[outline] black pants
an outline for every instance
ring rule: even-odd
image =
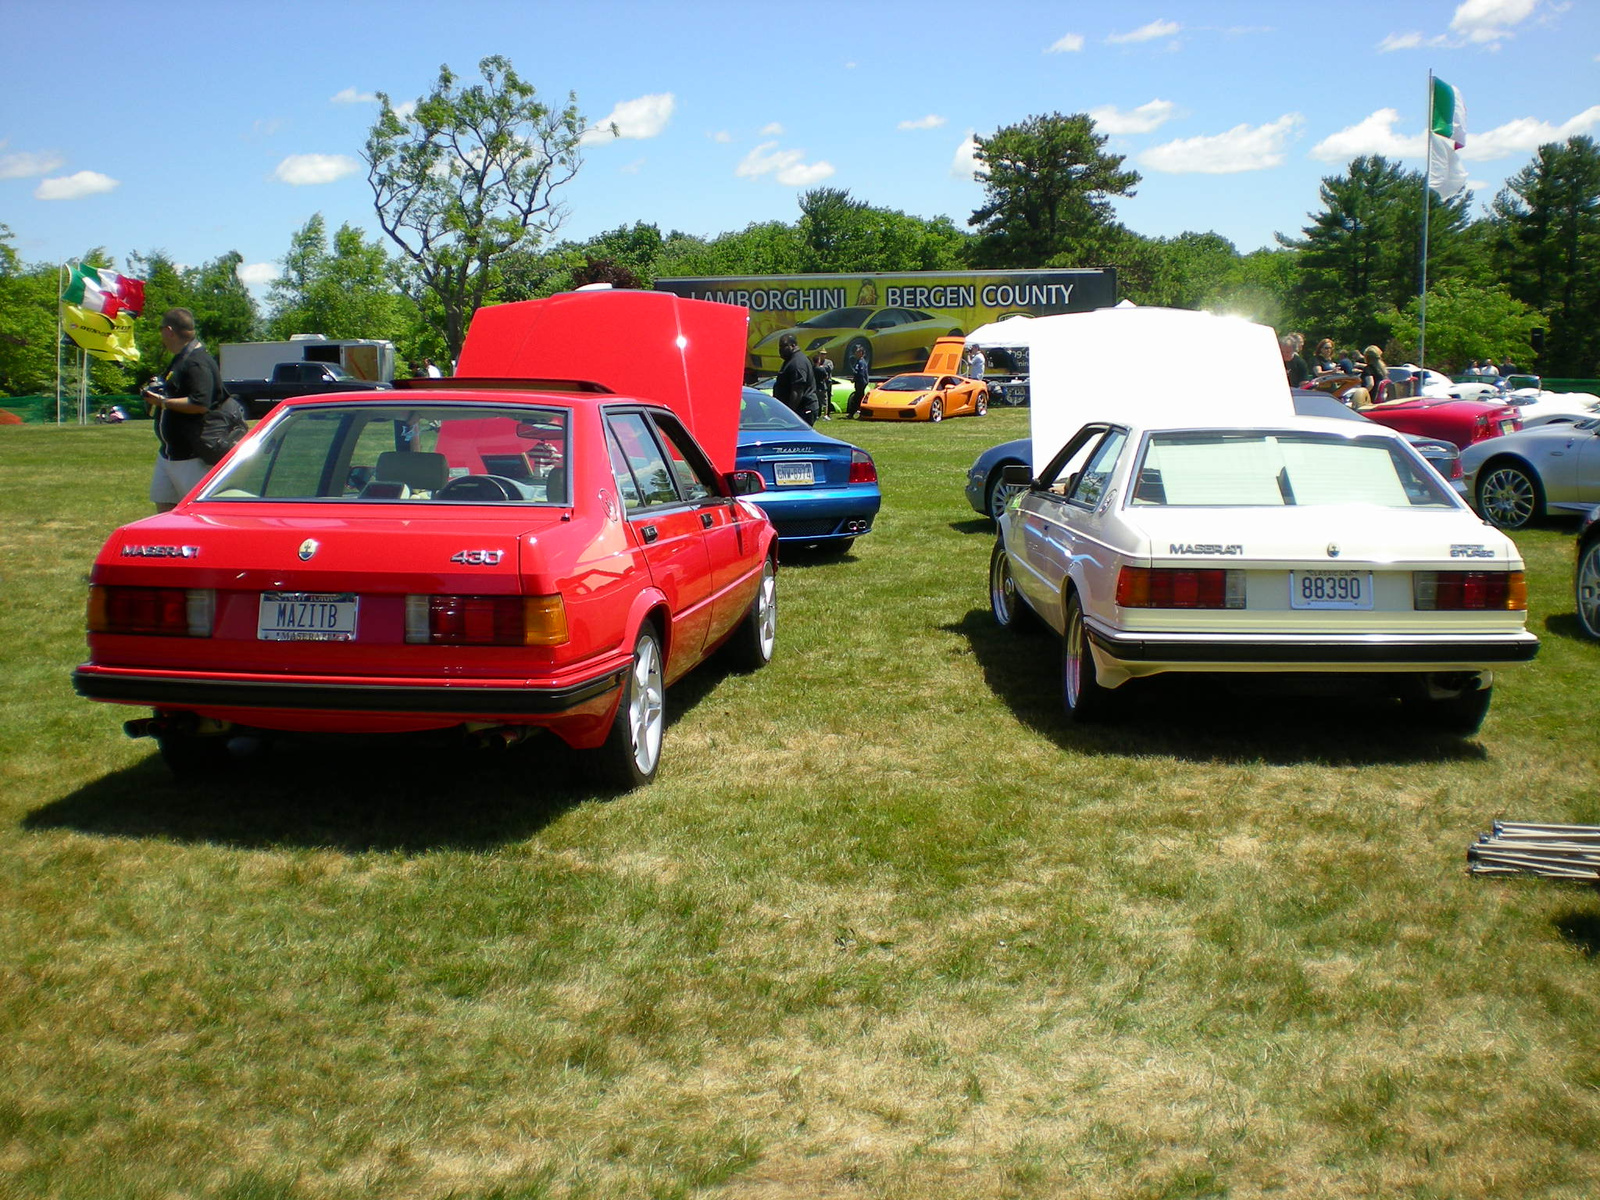
[[[865,396],[866,388],[865,384],[857,383],[853,392],[848,401],[846,413],[847,417],[853,417],[857,416]]]

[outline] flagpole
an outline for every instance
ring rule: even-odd
[[[57,330],[55,399],[55,418],[58,425],[62,423],[62,381],[61,377],[63,326],[61,310],[65,287],[58,274]],[[68,270],[66,264],[61,264],[60,269],[63,273]]]
[[[1429,180],[1432,154],[1432,119],[1434,95],[1433,74],[1430,67],[1428,74],[1426,101],[1424,111],[1424,142],[1425,158],[1422,176],[1424,200],[1421,247],[1419,314],[1418,368],[1425,368],[1425,342],[1429,217],[1431,205],[1431,188]]]

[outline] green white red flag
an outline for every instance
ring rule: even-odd
[[[86,312],[99,313],[111,319],[125,311],[137,316],[144,308],[144,281],[122,276],[107,269],[81,264],[72,267],[71,276],[61,297],[61,303],[79,308]]]
[[[1428,185],[1447,203],[1466,189],[1467,174],[1458,154],[1466,142],[1465,107],[1459,90],[1435,77],[1432,81],[1428,138]]]

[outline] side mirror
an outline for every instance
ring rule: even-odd
[[[736,470],[728,473],[724,478],[730,494],[736,496],[754,494],[765,490],[765,484],[759,472],[751,470]]]
[[[1031,467],[1017,465],[1008,465],[1002,469],[1000,480],[1001,484],[1009,487],[1030,488],[1034,482]]]

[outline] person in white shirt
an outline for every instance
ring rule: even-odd
[[[986,365],[986,361],[982,349],[974,346],[969,355],[967,377],[978,381],[983,378]]]

